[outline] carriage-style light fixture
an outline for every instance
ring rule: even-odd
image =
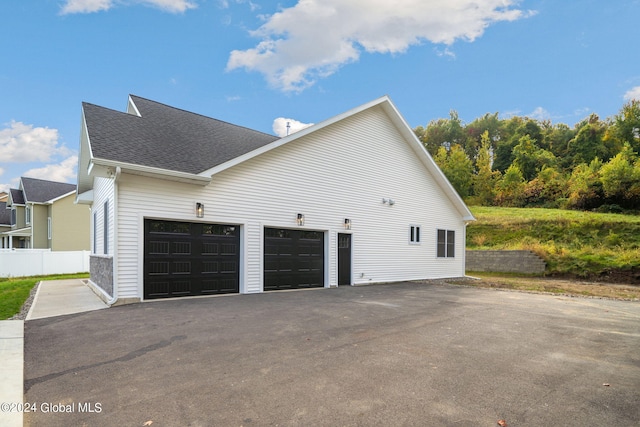
[[[199,218],[203,218],[204,216],[204,204],[199,202],[197,202],[196,205],[196,217]]]
[[[296,219],[298,227],[299,226],[303,226],[305,218],[303,214],[299,213],[297,215],[297,219]]]
[[[352,223],[351,220],[352,219],[346,218],[344,220],[344,229],[347,230],[351,230]]]

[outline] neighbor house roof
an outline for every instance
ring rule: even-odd
[[[28,202],[39,203],[46,203],[70,193],[75,192],[76,188],[75,184],[64,183],[38,179],[25,177],[21,178],[24,199]]]
[[[24,205],[25,201],[24,196],[22,190],[16,189],[10,189],[10,199],[12,204]]]
[[[197,174],[272,142],[278,137],[228,123],[145,99],[131,94],[129,100],[129,112],[125,113],[83,102],[83,113],[88,136],[92,159],[102,159],[120,163],[137,165],[192,174]]]
[[[0,202],[0,226],[6,225],[10,225],[11,223],[11,210],[7,208],[7,203],[5,202]]]

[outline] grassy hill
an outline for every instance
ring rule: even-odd
[[[523,249],[535,252],[547,261],[547,272],[551,275],[568,275],[584,278],[633,283],[640,283],[640,215],[611,214],[539,208],[516,208],[470,207],[477,220],[467,227],[467,249]]]

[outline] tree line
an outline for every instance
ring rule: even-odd
[[[425,127],[419,126],[413,130],[455,188],[468,204],[519,207],[548,207],[587,210],[618,211],[640,209],[640,100],[631,100],[623,105],[618,114],[604,120],[593,114],[571,127],[562,123],[554,124],[550,121],[516,116],[504,119],[498,118],[498,113],[485,115],[467,124],[463,123],[456,111],[451,111],[448,119],[433,120]]]

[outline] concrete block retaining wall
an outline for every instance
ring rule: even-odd
[[[524,250],[466,250],[466,271],[473,271],[500,272],[507,272],[531,274],[539,274],[544,273],[546,266],[545,261],[533,252]]]

